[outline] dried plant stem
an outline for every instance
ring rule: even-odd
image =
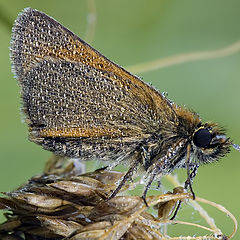
[[[232,219],[234,224],[233,231],[228,237],[231,238],[234,236],[237,230],[237,228],[238,224],[236,219],[234,215],[224,207],[221,205],[211,201],[201,198],[197,197],[196,200],[201,202],[204,203],[205,203],[214,207],[218,209],[224,213],[228,214],[226,215],[228,216]]]
[[[215,229],[217,231],[221,232],[219,228],[216,226],[214,221],[212,217],[210,217],[206,211],[195,201],[190,200],[189,203],[193,208],[197,210],[202,217],[203,218],[204,218],[207,223],[211,228],[211,229]],[[178,186],[182,185],[179,181],[177,177],[177,175],[168,175],[170,176],[166,176],[166,180],[167,178],[174,186]]]
[[[234,215],[221,205],[202,198],[196,197],[196,201],[190,199],[189,201],[189,205],[191,205],[194,209],[198,211],[201,216],[207,223],[214,232],[220,235],[222,234],[221,230],[217,227],[215,223],[213,218],[208,215],[207,211],[202,208],[202,206],[197,202],[201,202],[212,206],[216,208],[226,214],[232,219],[233,223],[233,231],[228,237],[229,239],[233,237],[236,233],[238,224],[236,219]],[[165,177],[175,186],[179,186],[184,185],[180,183],[176,175],[169,175]]]
[[[216,237],[212,236],[205,235],[205,236],[194,237],[188,236],[184,237],[186,236],[176,237],[172,237],[171,240],[186,240],[184,239],[189,240],[201,240],[216,239]],[[165,239],[168,240],[168,238]]]
[[[240,50],[240,41],[238,41],[234,43],[227,46],[226,47],[215,50],[205,51],[198,51],[189,53],[185,53],[177,55],[164,58],[161,58],[156,60],[138,64],[126,67],[128,71],[132,72],[136,74],[142,73],[172,66],[172,65],[181,64],[186,62],[190,62],[210,59],[223,57],[235,54],[239,52]]]
[[[202,202],[212,206],[225,213],[233,219],[235,225],[233,233],[228,238],[232,238],[236,232],[237,226],[236,219],[230,212],[220,205],[204,199],[197,197],[195,201],[191,201],[192,194],[181,191],[177,191],[156,196],[149,196],[146,200],[149,206],[162,213],[170,207],[172,209],[173,205],[168,203],[188,200],[187,203],[194,204],[194,208],[198,210],[201,216],[206,220],[210,227],[204,226],[194,223],[182,221],[168,220],[168,217],[156,217],[147,212],[148,208],[139,196],[117,196],[111,200],[105,201],[110,194],[115,189],[116,183],[124,174],[113,171],[99,170],[94,172],[76,176],[71,168],[67,177],[65,171],[63,176],[55,175],[52,174],[33,177],[28,183],[15,191],[6,194],[6,197],[0,198],[0,209],[13,212],[4,223],[0,224],[0,238],[19,233],[37,235],[39,240],[43,235],[49,240],[56,236],[62,236],[58,239],[78,240],[79,239],[89,239],[93,240],[98,239],[142,239],[164,239],[168,240],[187,239],[224,239],[222,232],[216,227],[214,222],[202,208],[197,205],[196,201]],[[163,226],[176,223],[204,229],[212,235],[199,236],[191,237],[192,236],[171,237],[166,233],[162,233],[159,229]],[[177,177],[172,177],[172,182],[178,183]],[[15,240],[27,238],[12,238]]]
[[[87,41],[90,45],[93,42],[96,28],[97,20],[97,13],[95,0],[88,0],[87,3],[88,8],[87,19],[87,23],[85,37],[86,43]]]
[[[215,225],[215,222],[213,218],[209,216],[206,210],[200,205],[196,201],[200,201],[199,200],[198,196],[195,201],[191,200],[189,202],[191,203],[189,203],[194,209],[198,211],[201,216],[207,223],[211,228],[212,229],[216,232],[220,232],[218,233],[221,234],[221,230]]]
[[[202,225],[188,222],[176,220],[163,220],[165,221],[161,221],[161,224],[179,224],[192,226],[200,228],[213,233],[216,234],[216,231],[210,228],[203,226]],[[172,237],[171,240],[175,238],[173,237]],[[155,222],[158,223],[159,223],[159,222]],[[220,232],[219,234],[221,234]]]

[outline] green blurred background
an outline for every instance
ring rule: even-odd
[[[224,47],[240,39],[240,0],[200,0],[174,0],[170,1],[152,0],[100,0],[96,1],[97,25],[92,46],[109,58],[122,66],[127,66],[178,54],[196,51],[212,50]],[[9,56],[10,27],[20,11],[26,7],[31,7],[42,11],[53,17],[85,40],[86,35],[88,7],[87,0],[73,0],[69,1],[59,0],[46,1],[0,0],[0,64],[1,68],[0,77],[1,84],[0,91],[0,107],[1,111],[0,124],[0,191],[10,191],[26,181],[30,177],[41,172],[46,160],[50,156],[50,152],[45,151],[27,139],[27,127],[21,121],[19,89],[11,71]],[[198,112],[204,120],[216,121],[227,129],[228,136],[235,142],[240,144],[240,128],[239,124],[240,114],[240,52],[230,56],[222,58],[191,62],[140,74],[146,82],[150,82],[160,90],[168,92],[169,98]],[[240,153],[232,149],[232,152],[215,164],[206,165],[200,168],[194,183],[194,188],[197,195],[224,205],[229,210],[240,220],[239,200],[240,196]],[[230,221],[226,221],[226,216],[213,212],[217,225],[228,234],[232,229]],[[189,214],[190,218],[198,218],[191,215],[191,209],[184,206],[179,216]],[[184,234],[182,226],[175,226],[171,231],[180,231]],[[185,180],[185,171],[179,171],[181,180]],[[239,233],[234,239],[239,239]],[[195,234],[194,230],[189,232]]]

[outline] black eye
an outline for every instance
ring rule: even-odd
[[[193,137],[193,141],[196,146],[199,147],[205,147],[209,146],[210,143],[212,139],[212,136],[210,132],[206,129],[201,129],[195,133]]]

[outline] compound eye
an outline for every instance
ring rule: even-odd
[[[194,135],[193,138],[193,143],[198,147],[208,147],[212,139],[212,136],[210,132],[206,129],[202,129],[198,130]]]

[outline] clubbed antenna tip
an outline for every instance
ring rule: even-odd
[[[240,153],[240,146],[236,144],[232,144],[233,148],[239,151]]]

